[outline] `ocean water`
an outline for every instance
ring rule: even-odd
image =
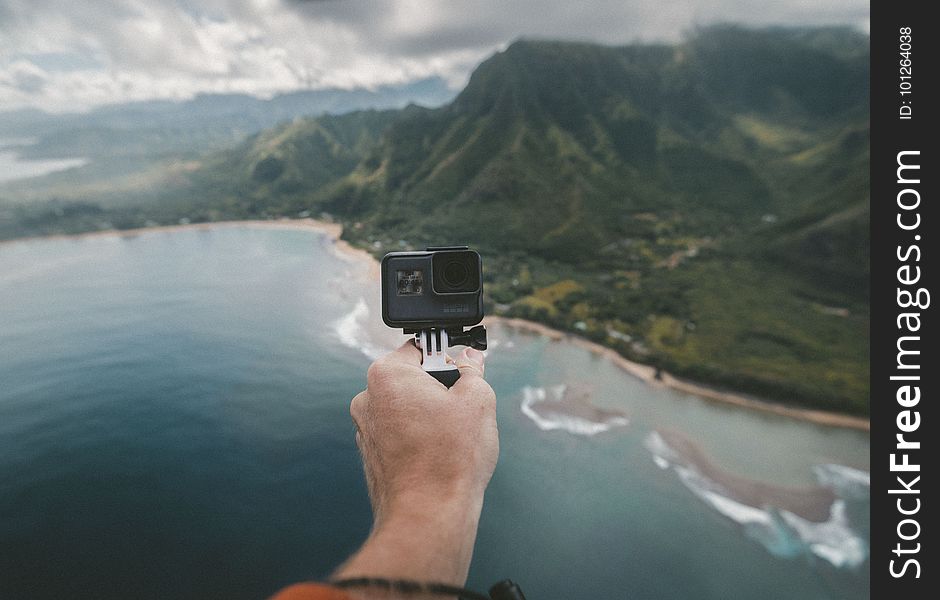
[[[340,254],[320,232],[243,227],[20,242],[0,245],[0,598],[262,598],[288,583],[325,576],[358,546],[370,528],[370,510],[347,409],[349,399],[362,388],[369,359],[404,338],[382,328],[369,266]],[[499,400],[501,457],[486,498],[469,584],[481,589],[507,576],[521,583],[530,600],[596,598],[686,599],[868,598],[869,435],[727,407],[646,384],[579,346],[493,325],[486,372]]]
[[[21,179],[40,176],[55,172],[83,166],[89,162],[86,158],[28,159],[21,158],[16,150],[20,146],[31,145],[36,140],[28,139],[8,139],[0,138],[0,183]]]

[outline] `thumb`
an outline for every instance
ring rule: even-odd
[[[485,368],[484,365],[484,353],[472,348],[468,347],[453,361],[461,373],[461,378],[468,376],[475,377],[483,377]]]

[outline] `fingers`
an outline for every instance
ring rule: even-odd
[[[384,356],[380,360],[398,364],[421,365],[422,356],[421,352],[416,346],[413,339],[409,339],[394,351]]]
[[[455,363],[460,371],[461,376],[451,389],[451,391],[481,400],[486,405],[495,406],[495,394],[490,386],[483,377],[484,369],[484,357],[483,353],[471,348],[467,348],[456,358]]]
[[[469,373],[473,374],[480,377],[484,376],[484,354],[477,350],[468,347],[453,361],[461,372],[462,377]]]
[[[413,340],[408,340],[397,349],[385,355],[371,364],[367,372],[367,381],[370,388],[377,385],[382,386],[401,377],[402,372],[420,370],[421,360],[421,352],[415,345]]]

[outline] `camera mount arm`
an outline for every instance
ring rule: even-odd
[[[446,348],[456,345],[465,345],[484,351],[487,347],[486,329],[481,325],[464,332],[463,327],[453,328],[428,328],[415,332],[415,344],[422,352],[422,366],[424,370],[448,388],[452,387],[461,376],[455,364],[447,362]]]

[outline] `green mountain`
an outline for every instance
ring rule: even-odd
[[[476,242],[566,261],[596,260],[599,247],[626,238],[656,239],[661,233],[725,237],[753,229],[765,214],[788,220],[813,210],[823,216],[847,203],[864,203],[865,196],[837,193],[826,199],[816,197],[853,177],[868,177],[864,170],[847,172],[850,158],[867,159],[867,143],[847,158],[831,147],[846,136],[867,134],[867,57],[837,60],[790,32],[757,33],[735,29],[706,31],[684,47],[610,47],[521,41],[481,65],[453,104],[436,111],[415,110],[401,116],[384,135],[381,144],[348,180],[362,183],[332,195],[327,205],[341,217],[361,219],[376,238],[390,229],[417,241],[459,236],[460,227],[472,232]],[[814,73],[823,58],[829,58],[827,77],[848,86],[825,95],[798,79],[801,73]],[[755,37],[771,49],[757,53]],[[810,187],[801,182],[807,175],[815,179]],[[753,57],[731,69],[742,55]],[[801,170],[798,160],[813,163]],[[819,201],[831,205],[817,211]],[[778,65],[789,57],[794,64]]]
[[[661,366],[674,373],[789,402],[863,414],[868,412],[869,147],[868,126],[868,37],[846,29],[747,29],[724,26],[701,30],[681,45],[612,46],[520,40],[480,65],[455,100],[442,108],[360,113],[293,122],[255,136],[233,150],[210,157],[178,179],[158,206],[126,211],[127,218],[169,221],[183,214],[202,220],[326,213],[346,224],[344,237],[376,251],[464,241],[485,252],[489,311],[535,319],[601,341],[630,357]]]
[[[375,89],[337,89],[303,90],[279,94],[266,100],[243,94],[200,94],[187,101],[151,100],[100,106],[87,112],[55,114],[29,109],[0,112],[0,150],[14,151],[20,159],[37,160],[80,157],[90,161],[86,166],[37,178],[0,181],[0,200],[27,202],[52,196],[70,200],[93,197],[98,204],[115,205],[128,195],[153,197],[149,189],[166,171],[185,170],[191,161],[210,152],[229,148],[250,135],[298,117],[348,113],[359,110],[402,108],[412,101],[427,106],[438,106],[452,99],[454,94],[440,78],[429,78],[406,84],[382,86]]]

